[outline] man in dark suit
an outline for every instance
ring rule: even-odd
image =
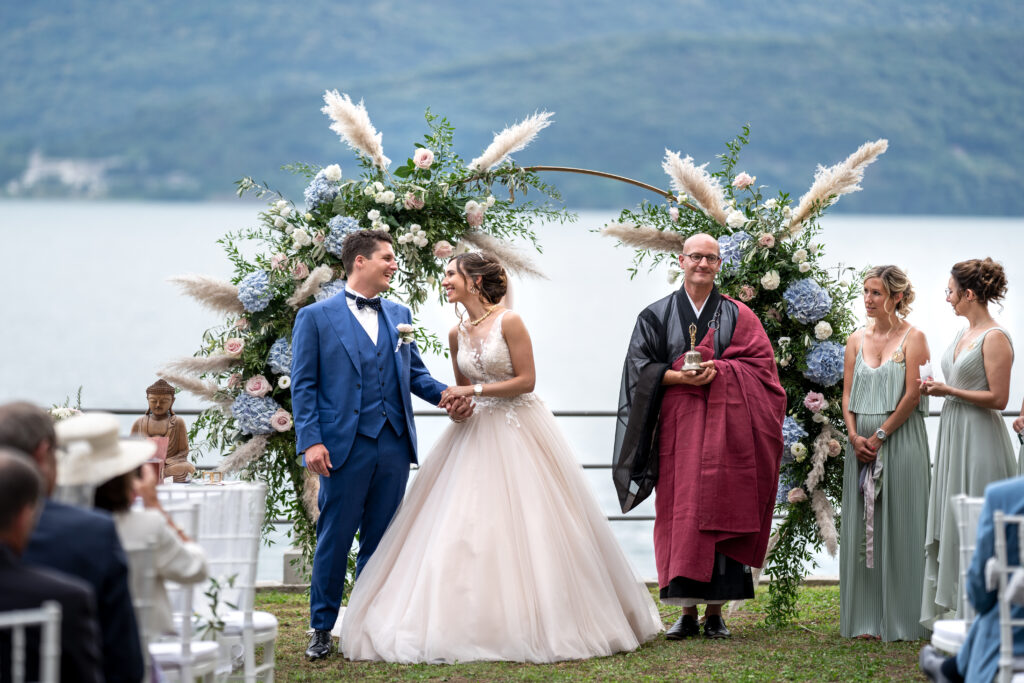
[[[102,657],[104,677],[108,683],[135,682],[144,679],[144,664],[129,587],[127,559],[110,516],[101,512],[58,503],[49,499],[56,484],[56,434],[49,414],[28,402],[16,402],[0,406],[0,445],[27,453],[43,477],[46,499],[36,527],[23,556],[24,563],[52,569],[83,579],[92,587],[95,594],[102,639]]]
[[[363,229],[347,236],[342,246],[341,258],[348,277],[344,292],[299,310],[293,329],[292,400],[297,446],[309,471],[320,475],[317,546],[313,562],[310,603],[312,635],[306,654],[311,661],[325,657],[332,651],[331,630],[336,622],[345,584],[348,556],[356,530],[360,533],[357,575],[378,545],[404,494],[411,464],[416,462],[416,436],[410,393],[438,406],[445,385],[433,379],[424,365],[415,342],[404,340],[398,325],[411,326],[411,313],[405,306],[379,298],[390,288],[390,280],[398,267],[389,233]],[[453,420],[467,417],[473,408],[464,400],[449,410]]]
[[[43,488],[43,479],[24,455],[9,449],[0,448],[0,612],[38,608],[46,601],[55,601],[61,606],[60,680],[67,682],[76,681],[91,683],[103,681],[99,633],[92,590],[84,581],[51,570],[26,566],[18,559],[26,547],[34,525]],[[29,628],[26,633],[25,680],[39,680],[40,628]],[[11,681],[12,665],[10,632],[6,632],[0,638],[0,681]]]

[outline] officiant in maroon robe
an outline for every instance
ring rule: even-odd
[[[769,538],[783,447],[782,430],[787,398],[778,379],[772,346],[759,320],[746,305],[719,293],[713,282],[721,264],[718,242],[708,234],[696,234],[687,239],[679,258],[685,281],[679,290],[647,307],[638,317],[625,362],[616,429],[613,476],[624,513],[655,491],[655,555],[662,603],[682,605],[684,613],[665,635],[672,640],[699,635],[697,604],[706,603],[704,637],[725,638],[731,636],[720,614],[725,601],[754,597],[750,566],[762,567]],[[692,339],[702,357],[699,370],[682,370],[685,353],[693,348]]]

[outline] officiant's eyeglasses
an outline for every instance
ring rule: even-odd
[[[706,259],[709,266],[713,266],[719,262],[720,258],[718,255],[710,254],[690,253],[685,255],[689,261],[695,264],[699,264],[702,260]]]

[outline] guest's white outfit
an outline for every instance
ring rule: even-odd
[[[351,659],[434,663],[482,660],[545,662],[586,658],[633,650],[663,629],[657,609],[648,591],[623,554],[550,410],[532,393],[511,398],[477,397],[475,414],[465,422],[450,425],[423,464],[389,529],[355,584],[344,618],[341,637],[343,653]],[[513,377],[513,367],[498,317],[481,349],[461,330],[457,360],[462,373],[474,383],[493,383]]]
[[[173,633],[172,613],[164,584],[165,579],[185,584],[200,582],[207,577],[207,566],[204,552],[198,544],[182,541],[172,530],[163,516],[155,510],[143,509],[113,513],[113,517],[121,543],[126,550],[138,549],[149,543],[154,543],[153,569],[154,575],[152,621],[153,628],[160,633]],[[132,566],[132,571],[138,570]]]

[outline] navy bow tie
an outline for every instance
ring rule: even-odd
[[[367,306],[378,312],[382,311],[381,300],[379,297],[370,298],[368,299],[354,294],[350,292],[346,291],[346,296],[356,301],[357,310],[361,310]]]

